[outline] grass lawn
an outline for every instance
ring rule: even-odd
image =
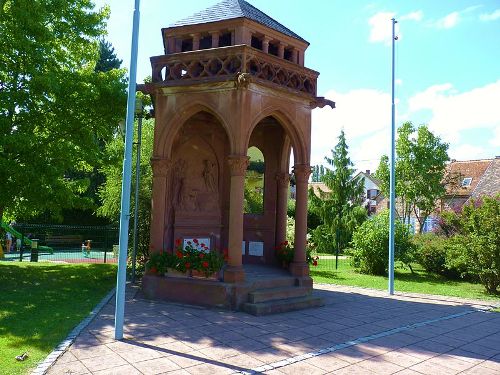
[[[494,296],[486,294],[482,285],[459,280],[450,280],[440,275],[429,273],[424,270],[418,265],[412,265],[414,271],[414,275],[409,270],[399,266],[395,270],[395,290],[397,291],[439,295],[459,297],[469,299],[492,300],[500,301],[500,295]],[[361,274],[355,271],[350,264],[350,259],[339,259],[338,269],[335,271],[335,259],[328,259],[326,260],[320,260],[317,267],[311,267],[311,275],[315,283],[324,283],[355,286],[378,289],[384,290],[388,288],[388,277]]]
[[[26,374],[51,352],[67,335],[93,308],[111,289],[116,283],[116,266],[108,264],[68,264],[0,262],[0,374]],[[28,359],[22,362],[15,361],[15,357],[26,351],[30,354]]]

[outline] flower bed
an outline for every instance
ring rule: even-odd
[[[187,245],[183,248],[181,239],[177,239],[175,243],[176,249],[174,252],[164,251],[152,253],[146,265],[149,274],[158,275],[167,275],[171,274],[175,277],[179,277],[183,274],[187,277],[201,277],[217,279],[227,259],[227,249],[222,253],[216,250],[211,251],[205,244],[201,243],[196,239],[187,242]]]

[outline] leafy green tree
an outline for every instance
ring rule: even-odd
[[[110,43],[102,39],[99,42],[99,59],[95,67],[95,72],[107,72],[113,69],[119,69],[122,63],[122,60],[117,58],[115,53],[114,48]]]
[[[419,222],[421,231],[426,220],[436,207],[436,201],[444,195],[446,188],[444,181],[446,164],[449,159],[447,151],[449,146],[438,137],[431,133],[425,124],[415,128],[411,122],[405,122],[398,130],[398,138],[396,142],[395,183],[395,190],[397,199],[396,210],[403,222],[408,223],[412,212]],[[385,196],[389,196],[389,184],[390,174],[388,157],[383,155],[375,175],[381,182],[381,190]]]
[[[2,178],[0,193],[0,218],[5,215],[33,216],[46,211],[57,213],[63,208],[85,208],[91,205],[91,199],[82,195],[89,187],[89,178],[70,178],[70,174],[91,172],[101,155],[97,139],[110,140],[125,109],[125,87],[124,72],[115,69],[107,72],[96,72],[95,68],[98,57],[99,38],[105,33],[105,24],[110,9],[94,10],[94,4],[88,0],[55,1],[51,0],[5,0],[0,3],[0,90],[0,174]]]
[[[150,163],[153,149],[154,125],[154,119],[143,120],[141,147],[140,174],[138,224],[138,245],[139,255],[147,256],[149,251],[149,242],[151,210],[152,182],[152,171]],[[114,223],[118,223],[120,211],[123,163],[124,144],[122,134],[117,134],[113,140],[106,147],[106,161],[101,169],[106,178],[106,182],[100,187],[99,192],[102,203],[97,212],[99,215],[107,218]],[[131,213],[135,211],[135,194],[131,194]],[[132,168],[132,191],[135,191],[135,168]],[[137,148],[133,147],[133,153],[134,167],[137,156]],[[137,142],[137,125],[134,128],[134,141]],[[134,228],[130,226],[130,232]]]
[[[331,251],[332,246],[335,242],[340,250],[346,248],[351,240],[354,229],[366,219],[366,210],[358,208],[362,202],[364,185],[363,180],[359,177],[354,176],[355,170],[349,156],[344,131],[341,131],[338,143],[332,151],[332,158],[325,157],[326,162],[333,168],[327,168],[322,179],[330,191],[329,192],[318,189],[318,197],[311,188],[309,194],[312,210],[317,212],[324,223],[313,231],[313,240],[316,244],[319,251]]]
[[[313,169],[312,174],[312,182],[321,182],[323,177],[325,173],[325,167],[322,165],[316,165],[311,169]]]

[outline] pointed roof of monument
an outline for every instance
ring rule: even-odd
[[[289,29],[247,2],[243,0],[224,0],[212,6],[194,14],[187,18],[178,21],[170,25],[170,27],[176,27],[215,22],[232,19],[241,18],[247,18],[284,34],[307,43],[308,42]]]

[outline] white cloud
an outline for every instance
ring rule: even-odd
[[[412,12],[411,12],[407,14],[400,17],[400,20],[408,20],[421,21],[423,18],[423,12],[420,10]]]
[[[395,84],[398,85],[402,85],[403,83],[402,79],[399,79],[399,78],[395,80]]]
[[[493,21],[499,19],[500,19],[500,9],[497,9],[491,13],[487,13],[481,14],[479,18],[480,18],[481,21]]]
[[[436,25],[438,28],[442,28],[447,29],[452,28],[458,24],[460,20],[460,13],[456,11],[455,11],[436,21]]]
[[[370,31],[369,42],[379,42],[390,43],[392,35],[392,23],[389,21],[396,16],[394,12],[379,12],[372,16],[368,21],[370,27]]]
[[[312,113],[312,140],[311,165],[323,163],[325,156],[330,156],[330,151],[337,143],[340,130],[344,128],[352,160],[379,159],[381,154],[380,147],[384,147],[386,142],[374,142],[373,144],[361,147],[359,143],[363,143],[367,136],[373,137],[382,130],[390,128],[391,119],[390,114],[390,94],[371,89],[358,89],[343,93],[332,91],[326,93],[326,97],[336,102],[336,109],[331,109],[327,107],[320,109],[315,109]]]
[[[460,93],[456,91],[450,83],[432,86],[420,93],[418,93],[409,99],[409,112],[415,112],[421,110],[431,110],[432,116],[428,125],[432,131],[443,137],[446,141],[456,143],[460,140],[460,132],[464,130],[473,129],[480,131],[493,131],[500,127],[500,110],[498,104],[498,99],[500,96],[500,79],[499,81],[465,92]]]
[[[494,147],[500,148],[500,126],[497,126],[493,131],[493,136],[490,141],[490,144]],[[498,151],[497,154],[498,156]]]
[[[491,158],[492,156],[485,148],[472,145],[466,143],[457,145],[451,144],[448,152],[450,159],[463,160],[474,160],[487,158]]]

